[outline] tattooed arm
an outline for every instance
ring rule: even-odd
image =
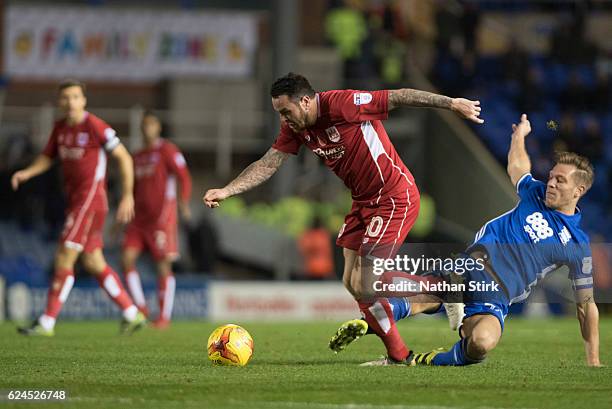
[[[247,167],[233,180],[223,188],[219,189],[211,189],[206,192],[203,198],[204,203],[211,208],[219,207],[220,202],[227,198],[241,193],[251,189],[261,184],[270,178],[284,162],[288,156],[288,154],[277,150],[271,147],[260,159],[252,163]]]
[[[462,98],[452,98],[445,96],[424,91],[406,88],[389,91],[388,109],[391,110],[401,106],[422,107],[428,107],[448,109],[453,111],[461,117],[472,121],[479,124],[485,122],[479,117],[481,109],[478,101],[473,101]]]
[[[601,366],[599,355],[599,314],[597,306],[594,300],[592,289],[585,289],[576,291],[577,318],[580,324],[581,334],[584,342],[587,365],[596,367]]]

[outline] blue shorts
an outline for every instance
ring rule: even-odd
[[[500,324],[503,333],[504,327],[504,322],[506,317],[508,313],[509,308],[508,304],[495,302],[469,302],[465,304],[464,310],[465,314],[463,318],[464,319],[477,315],[491,315],[495,316],[498,320]]]

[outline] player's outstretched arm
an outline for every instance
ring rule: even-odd
[[[577,317],[580,324],[580,328],[585,347],[587,365],[597,367],[601,366],[599,355],[599,314],[597,306],[594,300],[592,287],[591,289],[579,290],[576,293],[577,309]]]
[[[219,206],[220,202],[227,198],[241,193],[251,189],[261,184],[270,178],[284,162],[287,158],[288,154],[277,150],[271,147],[263,157],[251,164],[246,168],[233,180],[223,188],[219,189],[211,189],[206,192],[203,198],[205,205],[211,208],[215,208]]]
[[[28,180],[45,172],[51,167],[53,163],[53,159],[46,155],[40,154],[29,166],[25,168],[14,173],[11,178],[11,184],[12,188],[16,191],[20,184],[27,182]]]
[[[481,112],[480,101],[473,101],[463,98],[453,98],[425,91],[407,88],[389,91],[388,109],[391,110],[401,106],[418,107],[427,107],[448,109],[454,112],[461,117],[476,123],[481,124],[485,121],[479,117]]]
[[[133,188],[134,184],[133,161],[129,153],[123,144],[119,144],[111,153],[114,159],[118,162],[122,186],[122,197],[118,206],[116,218],[119,223],[128,223],[134,216],[134,205]]]
[[[510,149],[508,155],[508,159],[507,172],[511,179],[513,185],[515,186],[522,176],[531,171],[531,163],[525,147],[525,138],[531,131],[531,126],[526,114],[522,114],[520,123],[517,125],[512,123],[512,130],[513,130]]]

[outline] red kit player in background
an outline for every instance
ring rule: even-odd
[[[145,147],[134,155],[135,181],[135,218],[126,229],[122,255],[122,264],[129,290],[140,311],[148,316],[148,311],[139,274],[135,268],[137,259],[143,250],[148,251],[156,264],[159,276],[158,282],[159,316],[153,324],[159,328],[165,328],[169,325],[173,306],[175,287],[175,279],[172,272],[172,262],[178,257],[177,236],[178,231],[177,220],[177,179],[179,184],[178,206],[184,220],[190,220],[189,200],[191,195],[191,179],[184,157],[175,145],[161,138],[161,122],[153,112],[146,112],[143,117],[141,127]]]
[[[69,79],[59,85],[59,107],[65,117],[56,122],[44,151],[26,168],[15,173],[10,180],[15,191],[19,185],[48,170],[57,157],[61,162],[64,180],[64,188],[67,198],[66,220],[54,261],[54,277],[48,293],[47,306],[42,316],[29,327],[19,328],[20,334],[53,336],[56,319],[74,284],[74,266],[79,257],[84,268],[96,277],[100,285],[122,310],[123,318],[120,329],[122,333],[129,334],[143,326],[147,320],[133,303],[116,272],[107,264],[102,252],[104,222],[108,209],[106,187],[106,175],[107,153],[118,162],[122,184],[122,197],[117,210],[117,222],[128,223],[134,215],[133,180],[132,159],[112,128],[102,120],[85,110],[86,102],[84,83]]]
[[[345,260],[343,278],[344,285],[356,300],[367,324],[384,342],[390,362],[405,363],[411,354],[401,338],[394,322],[392,310],[387,299],[374,297],[366,280],[372,274],[368,268],[371,258],[391,258],[403,242],[416,219],[419,207],[419,193],[413,177],[395,150],[381,122],[387,118],[389,111],[402,106],[442,108],[452,110],[459,116],[481,124],[479,102],[460,98],[453,98],[412,89],[372,91],[338,90],[316,93],[305,77],[291,73],[276,80],[271,89],[272,105],[281,117],[281,129],[276,141],[263,157],[250,165],[235,179],[223,188],[208,190],[202,199],[209,208],[217,207],[224,199],[248,190],[264,182],[274,174],[290,154],[296,155],[302,144],[322,158],[327,166],[340,177],[352,193],[353,205],[338,235],[337,244],[342,247]]]

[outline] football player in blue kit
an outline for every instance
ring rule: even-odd
[[[567,265],[574,290],[578,319],[585,348],[587,366],[601,366],[599,358],[599,314],[593,295],[592,261],[588,236],[580,227],[581,213],[577,206],[578,201],[592,185],[594,177],[593,168],[588,159],[571,152],[557,153],[546,184],[532,178],[530,160],[525,147],[525,137],[532,131],[527,117],[524,113],[518,125],[513,124],[507,171],[520,199],[515,208],[487,222],[476,235],[474,242],[462,257],[484,260],[484,268],[471,270],[463,275],[463,282],[489,284],[488,291],[464,291],[465,314],[459,332],[461,339],[447,351],[440,349],[425,353],[413,354],[412,365],[461,366],[482,362],[486,356],[498,343],[502,334],[509,305],[526,299],[534,285],[547,274]],[[439,304],[410,303],[410,298],[389,298],[396,320],[422,312],[432,312],[439,308]],[[396,363],[384,358],[365,365],[388,365]],[[344,347],[358,337],[344,337]],[[360,326],[359,320],[353,320],[348,327]]]

